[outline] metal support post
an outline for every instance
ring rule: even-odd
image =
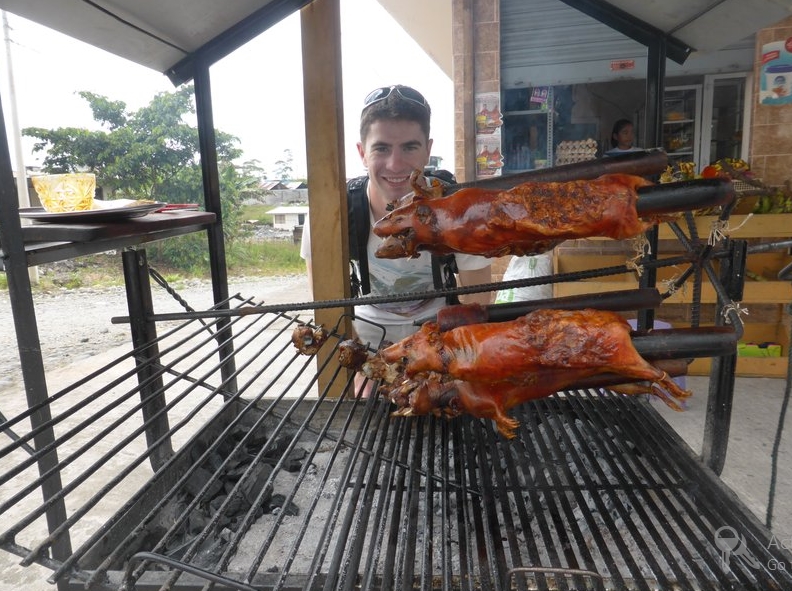
[[[172,456],[173,451],[169,433],[169,423],[167,414],[164,410],[166,403],[162,376],[156,372],[160,354],[156,341],[157,335],[155,323],[149,319],[153,312],[153,308],[146,255],[145,250],[126,249],[122,254],[122,258],[133,346],[137,352],[135,356],[137,367],[138,381],[141,385],[140,392],[141,399],[144,403],[142,409],[143,419],[146,425],[146,439],[148,447],[152,449],[150,459],[152,467],[156,471]]]

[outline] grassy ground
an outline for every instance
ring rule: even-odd
[[[305,265],[299,254],[299,246],[288,242],[260,242],[240,241],[227,246],[226,260],[229,277],[260,277],[290,275],[305,273]],[[38,266],[38,281],[32,286],[34,291],[39,290],[45,291],[60,288],[75,289],[89,287],[97,288],[122,285],[124,281],[118,253],[105,253],[72,260]],[[163,263],[150,261],[150,266],[155,269],[171,283],[176,285],[183,280],[210,278],[208,264],[188,271],[178,269]],[[7,280],[5,274],[0,274],[0,289],[7,290]]]
[[[247,205],[243,206],[243,218],[246,220],[256,220],[262,224],[267,224],[271,225],[273,222],[273,217],[267,213],[276,206],[259,204],[257,205]]]

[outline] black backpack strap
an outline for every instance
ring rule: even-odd
[[[450,171],[443,169],[435,169],[435,170],[425,173],[425,176],[435,178],[439,180],[446,185],[456,184],[456,180],[454,175]]]
[[[367,247],[370,228],[370,219],[367,192],[368,176],[361,176],[347,182],[348,221],[349,241],[348,245],[350,260],[353,296],[357,297],[371,292],[368,266]],[[359,278],[351,262],[357,261],[359,272]]]
[[[455,275],[458,271],[455,258],[453,254],[447,254],[443,255],[431,255],[431,264],[433,279],[435,289],[447,289],[456,287],[457,284]],[[460,303],[457,295],[447,295],[446,299],[447,305],[455,305]]]

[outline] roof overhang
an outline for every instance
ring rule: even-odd
[[[667,57],[680,64],[684,63],[694,49],[692,46],[682,41],[648,21],[637,17],[627,10],[622,9],[612,4],[606,3],[599,0],[560,0],[565,3],[630,38],[648,47],[658,43],[662,43]]]
[[[164,73],[176,84],[191,80],[198,65],[208,66],[221,59],[291,13],[309,4],[310,0],[131,0],[0,0],[1,8],[142,65]],[[792,0],[608,0],[562,0],[567,4],[587,13],[642,43],[659,38],[666,42],[668,56],[681,64],[692,51],[707,53],[726,47],[792,15]],[[435,18],[425,18],[426,0],[404,0],[395,4],[390,0],[380,0],[404,28],[445,69],[450,67],[451,46],[450,23],[438,23]],[[437,37],[437,27],[444,27],[443,42]],[[439,12],[450,20],[450,10]]]
[[[196,0],[44,0],[0,0],[0,8],[167,75],[177,85],[193,79],[196,65],[212,65],[290,14],[308,4],[310,0]]]
[[[771,26],[792,15],[792,1],[788,0],[609,0],[610,5],[628,13],[633,17],[650,24],[664,33],[702,53],[710,53],[734,44],[764,28]]]
[[[609,26],[645,46],[660,40],[665,43],[667,56],[681,66],[692,53],[703,55],[727,48],[748,38],[761,29],[772,25],[792,15],[792,1],[786,0],[559,0]],[[425,0],[378,0],[448,75],[452,77],[451,16],[451,2],[435,2],[428,6]],[[533,0],[523,0],[529,11]],[[448,12],[445,23],[443,8]]]

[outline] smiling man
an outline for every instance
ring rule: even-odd
[[[350,203],[350,227],[364,236],[350,236],[350,247],[353,269],[353,281],[360,280],[363,295],[381,296],[430,291],[436,287],[431,254],[425,253],[414,259],[378,259],[374,254],[382,240],[369,231],[372,225],[386,214],[388,204],[412,192],[409,175],[415,170],[423,170],[428,163],[432,145],[430,134],[431,109],[423,95],[411,87],[397,85],[375,89],[365,98],[360,123],[360,140],[357,144],[359,154],[368,174],[364,177],[351,180],[348,185],[348,199]],[[401,302],[356,306],[354,326],[361,340],[376,346],[382,337],[381,324],[386,330],[385,339],[395,342],[415,332],[414,319],[432,314],[446,304],[445,298],[430,298]],[[455,255],[455,261],[460,285],[476,285],[492,281],[489,259],[467,255]],[[305,223],[301,253],[311,274],[310,236]],[[467,302],[490,303],[490,293],[469,295]],[[356,243],[366,245],[365,252],[357,253]],[[355,207],[356,200],[364,205]],[[364,216],[362,220],[352,218]]]

